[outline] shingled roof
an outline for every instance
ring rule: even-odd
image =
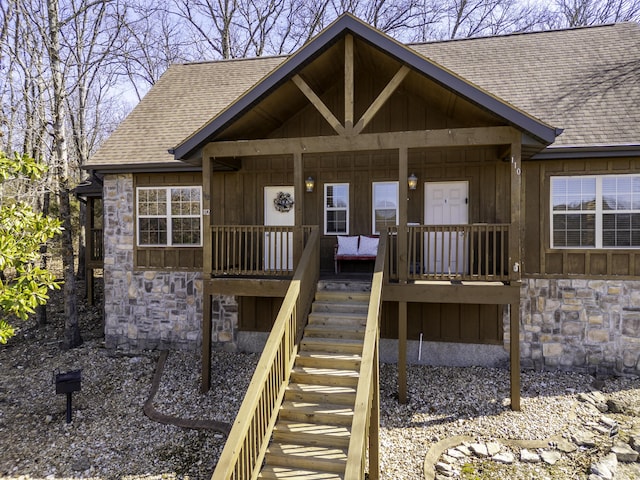
[[[546,151],[565,151],[569,148],[592,149],[612,146],[625,149],[630,146],[640,147],[640,25],[631,22],[612,25],[410,45],[414,51],[438,63],[519,109],[548,124],[565,130]],[[177,65],[171,66],[138,105],[91,159],[85,167],[99,170],[177,168],[187,167],[182,162],[176,161],[168,151],[198,130],[254,85],[284,62],[288,57],[266,57],[260,58]]]

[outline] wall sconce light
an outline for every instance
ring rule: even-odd
[[[315,182],[314,180],[310,175],[305,181],[306,192],[313,192],[315,184]]]
[[[416,190],[418,182],[418,180],[417,176],[413,173],[410,174],[408,178],[408,186],[409,190]]]

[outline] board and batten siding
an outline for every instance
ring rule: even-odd
[[[537,278],[568,278],[603,279],[607,278],[626,279],[634,279],[640,275],[640,249],[552,248],[550,240],[550,185],[552,176],[587,175],[614,175],[640,173],[640,158],[635,158],[621,158],[545,161],[532,161],[523,163],[524,209],[525,224],[523,238],[523,274],[528,277]]]

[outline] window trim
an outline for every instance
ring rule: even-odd
[[[372,222],[371,229],[373,235],[380,235],[380,232],[376,231],[376,218],[375,211],[376,213],[375,202],[375,193],[377,185],[394,185],[396,189],[396,204],[395,213],[396,221],[395,225],[398,226],[399,218],[399,181],[380,181],[378,182],[372,182],[372,194],[371,198]]]
[[[204,246],[203,245],[202,185],[171,185],[167,186],[142,186],[136,187],[135,209],[136,215],[135,222],[136,246],[143,248],[195,248]],[[171,191],[174,189],[197,189],[199,192],[199,209],[200,213],[196,215],[171,215]],[[172,241],[172,220],[178,218],[199,218],[200,240],[199,244],[174,244]],[[140,228],[140,218],[165,218],[167,222],[167,243],[163,244],[149,244],[141,243]],[[165,190],[167,200],[166,205],[167,209],[164,215],[141,215],[139,211],[140,209],[140,197],[139,192],[143,190]]]
[[[324,196],[323,198],[324,202],[323,208],[324,212],[324,235],[349,235],[350,225],[350,184],[347,182],[342,182],[340,183],[324,183]],[[337,187],[335,186],[346,187],[346,199],[347,203],[345,208],[339,207],[328,207],[327,202],[327,191],[328,187]],[[344,232],[330,231],[328,229],[328,221],[327,212],[330,211],[346,211],[346,229]]]
[[[640,246],[603,246],[603,216],[607,214],[624,213],[636,213],[640,214],[640,209],[636,210],[603,210],[603,179],[608,178],[619,177],[640,178],[640,174],[597,174],[593,175],[556,175],[550,176],[549,193],[549,244],[551,249],[562,250],[635,250],[640,249]],[[595,215],[595,245],[589,246],[560,246],[554,245],[554,215],[563,214],[567,214],[567,211],[562,211],[554,212],[553,207],[553,187],[554,181],[562,179],[574,179],[576,178],[587,179],[591,178],[595,179],[595,209],[586,211],[582,210],[569,211],[569,213],[582,214],[586,213]]]

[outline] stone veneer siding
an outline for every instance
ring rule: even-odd
[[[105,342],[107,347],[125,350],[156,349],[197,349],[202,343],[201,328],[203,303],[202,298],[203,289],[202,272],[166,271],[134,271],[134,195],[133,176],[129,174],[117,175],[106,175],[104,179],[104,246]],[[213,324],[212,339],[214,343],[234,343],[237,329],[237,304],[233,297],[213,298]]]
[[[520,333],[521,363],[524,369],[561,369],[582,371],[595,374],[622,373],[640,374],[640,281],[556,279],[524,279],[521,290]],[[202,272],[135,271],[133,267],[134,233],[134,207],[133,176],[129,174],[104,176],[104,270],[105,292],[105,339],[107,347],[131,350],[158,348],[195,349],[201,347],[202,293]],[[212,304],[212,341],[214,345],[236,348],[238,332],[238,308],[235,297],[214,297]],[[505,308],[505,349],[509,342],[509,315]]]
[[[521,290],[520,333],[521,363],[523,368],[532,368],[540,370],[562,369],[587,372],[593,374],[640,374],[640,281],[624,280],[533,279],[524,279]],[[508,317],[504,323],[508,330]],[[509,335],[505,335],[505,346]]]

